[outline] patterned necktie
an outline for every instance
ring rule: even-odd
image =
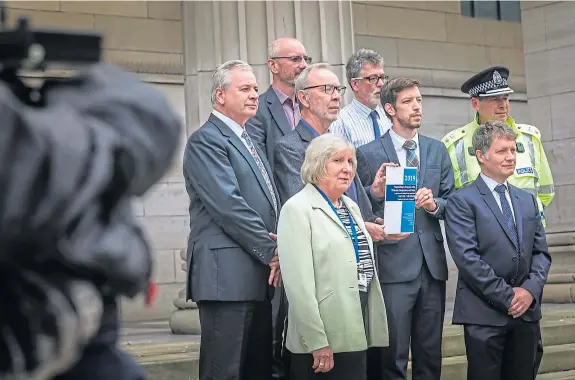
[[[376,140],[380,138],[381,136],[378,120],[379,116],[377,112],[378,111],[373,110],[372,112],[371,110],[370,116],[372,120],[373,129],[374,131],[374,135]]]
[[[270,178],[266,169],[251,139],[244,129],[242,133],[241,138],[245,140],[250,152],[256,163],[263,177],[266,184],[271,195],[272,200],[274,208],[277,215],[277,202],[272,184]]]
[[[499,194],[502,212],[502,213],[506,222],[510,232],[513,239],[513,243],[514,243],[517,250],[519,249],[519,245],[518,234],[517,230],[510,205],[505,195],[506,195],[507,188],[504,184],[500,184],[495,187],[495,191]]]
[[[404,150],[405,148],[407,152],[406,159],[406,167],[415,167],[419,169],[419,161],[416,152],[417,143],[415,141],[411,140],[406,140],[403,146]]]
[[[294,104],[291,98],[287,98],[284,103],[289,106],[289,107],[291,111],[291,115],[286,115],[286,117],[290,118],[289,122],[292,129],[297,125],[296,120],[296,112]]]

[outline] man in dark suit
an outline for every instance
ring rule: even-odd
[[[481,167],[481,174],[474,183],[460,190],[450,197],[445,212],[446,234],[450,251],[459,270],[459,274],[453,318],[453,324],[463,324],[468,364],[467,380],[483,380],[534,379],[537,346],[540,335],[541,306],[540,301],[551,263],[543,227],[539,215],[537,201],[533,195],[508,183],[507,179],[514,174],[516,159],[516,132],[501,121],[491,121],[480,126],[473,135],[473,149]]]
[[[277,286],[280,278],[276,244],[271,233],[275,233],[279,209],[279,197],[273,183],[271,170],[263,153],[254,144],[244,129],[246,121],[256,113],[258,103],[256,79],[249,64],[241,61],[229,61],[217,68],[213,75],[212,102],[214,109],[207,122],[189,138],[184,155],[183,167],[186,186],[190,199],[190,234],[187,253],[188,277],[188,298],[198,303],[201,327],[200,379],[269,380],[271,375],[272,344],[271,299],[273,295],[273,285]]]
[[[324,63],[317,63],[309,66],[301,73],[296,82],[296,92],[301,109],[302,118],[294,130],[279,139],[275,149],[275,161],[274,176],[282,206],[292,196],[304,188],[300,173],[306,150],[313,138],[328,132],[329,127],[333,121],[337,119],[341,103],[341,98],[345,91],[345,87],[340,85],[339,79],[331,70],[329,65]],[[359,179],[357,174],[346,194],[358,204],[364,218],[367,229],[374,241],[380,241],[386,237],[383,225],[383,219],[375,216],[372,211],[371,202]],[[274,333],[280,337],[285,328],[288,304],[283,293],[278,313],[277,327]],[[373,195],[375,201],[384,195],[385,182],[384,177],[380,175],[373,187]],[[282,346],[278,347],[283,350],[282,359],[286,374],[289,373],[289,352]]]
[[[400,241],[382,241],[377,250],[379,275],[387,308],[390,339],[390,347],[383,349],[382,378],[391,380],[406,379],[410,342],[413,361],[413,379],[441,379],[441,343],[445,304],[445,288],[448,271],[439,220],[443,218],[446,199],[454,187],[451,165],[446,149],[440,141],[420,135],[417,131],[421,124],[422,110],[422,100],[418,82],[407,78],[395,78],[382,87],[381,101],[385,111],[392,121],[392,128],[381,138],[360,147],[357,152],[358,172],[361,180],[369,193],[377,172],[383,163],[395,163],[405,167],[419,167],[418,188],[416,195],[415,233]],[[375,212],[383,217],[383,209]]]
[[[312,139],[322,134],[327,133],[330,125],[338,117],[341,98],[345,91],[345,86],[341,86],[338,78],[331,70],[329,65],[324,63],[319,63],[309,66],[304,70],[296,82],[296,90],[299,98],[302,118],[294,130],[279,139],[276,145],[274,156],[276,164],[274,170],[274,177],[282,205],[292,196],[303,188],[300,172],[304,159],[306,150]],[[376,203],[384,197],[385,181],[382,175],[377,176],[369,196],[365,191],[357,174],[346,194],[353,199],[359,206],[367,228],[374,241],[381,241],[385,236],[383,225],[383,219],[376,216],[372,213],[371,198]],[[333,93],[328,94],[325,89],[326,84]],[[382,168],[380,174],[384,172]]]
[[[285,37],[273,41],[269,50],[267,63],[272,76],[272,83],[268,90],[259,97],[259,107],[256,116],[248,121],[246,128],[252,139],[266,155],[272,169],[274,168],[274,156],[273,152],[278,139],[293,130],[301,118],[300,110],[295,97],[295,82],[300,73],[311,63],[311,57],[307,56],[305,48],[297,39]]]
[[[294,38],[284,37],[276,40],[271,43],[268,53],[268,67],[272,75],[272,84],[259,98],[259,106],[256,115],[247,122],[246,129],[253,141],[266,156],[273,171],[274,165],[274,151],[277,140],[294,129],[301,118],[300,109],[295,97],[295,80],[311,61],[311,57],[307,56],[305,48],[301,42]],[[280,309],[280,305],[282,297],[282,289],[278,288],[272,301],[273,327],[273,350],[272,379],[287,380],[281,355],[283,338],[283,321],[285,317]]]

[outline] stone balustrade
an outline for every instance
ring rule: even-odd
[[[185,284],[183,289],[179,291],[178,296],[173,303],[177,310],[172,313],[169,320],[169,324],[171,329],[174,334],[191,334],[195,335],[200,334],[201,331],[199,319],[199,314],[196,302],[186,301],[186,288],[187,284]],[[185,248],[180,251],[180,257],[182,260],[181,268],[186,274],[187,279],[186,250]]]

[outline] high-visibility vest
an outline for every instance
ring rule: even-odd
[[[536,127],[525,124],[518,124],[509,116],[506,122],[517,134],[516,142],[517,146],[516,167],[513,175],[507,180],[510,184],[527,191],[536,196],[542,221],[545,227],[545,217],[544,210],[551,202],[555,194],[553,178],[546,155],[541,142],[540,131]],[[452,131],[441,139],[446,147],[450,157],[454,173],[455,187],[459,189],[475,181],[481,171],[480,166],[472,147],[472,137],[475,131],[479,126],[477,116],[471,123]]]

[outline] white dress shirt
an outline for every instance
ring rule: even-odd
[[[496,190],[495,192],[495,187],[499,185],[500,183],[481,173],[480,174],[481,177],[490,190],[498,205],[501,211],[503,212],[501,204],[501,200],[500,195]],[[515,217],[513,207],[511,200],[507,180],[503,184],[506,188],[505,196],[510,207],[513,217],[514,221]]]
[[[370,114],[373,110],[358,101],[355,97],[351,103],[344,107],[340,112],[338,119],[333,122],[329,128],[330,132],[343,137],[347,139],[356,149],[363,145],[367,144],[375,139],[373,124]],[[378,124],[381,137],[390,128],[391,122],[385,113],[380,103],[375,109],[378,115]]]
[[[212,114],[218,118],[226,124],[240,139],[249,151],[250,151],[249,147],[247,143],[242,136],[243,133],[245,129],[241,125],[225,115],[216,110],[212,110]]]
[[[406,167],[407,151],[403,146],[407,140],[399,135],[390,128],[389,133],[391,138],[399,160],[400,166]],[[417,132],[412,139],[416,144],[415,153],[417,157],[419,162],[421,163],[420,156],[420,149],[418,136]]]
[[[390,128],[389,133],[393,144],[401,167],[406,167],[407,163],[407,150],[403,146],[407,140],[399,135]],[[416,145],[415,153],[421,166],[420,153],[420,149],[418,136],[417,132],[414,137],[410,140],[415,141]],[[439,209],[439,206],[433,211],[429,211],[425,209],[429,214],[435,215]],[[417,182],[421,181],[420,177]]]

